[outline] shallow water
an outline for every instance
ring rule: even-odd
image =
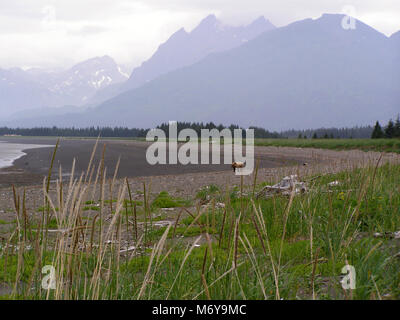
[[[43,148],[54,147],[51,145],[47,145],[25,144],[19,144],[0,141],[0,169],[12,166],[14,161],[26,155],[26,153],[22,151],[32,149]]]

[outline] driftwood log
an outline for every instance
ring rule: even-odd
[[[282,179],[282,181],[272,186],[266,186],[256,194],[258,199],[261,196],[270,197],[274,195],[274,194],[289,195],[293,192],[297,194],[307,193],[307,187],[305,182],[299,181],[297,175],[292,175]]]

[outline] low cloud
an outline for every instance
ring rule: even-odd
[[[102,26],[94,25],[87,25],[85,26],[84,26],[78,30],[74,31],[69,31],[69,34],[79,36],[86,36],[95,35],[106,32],[108,29]]]
[[[333,0],[329,1],[311,0],[246,0],[128,0],[34,0],[21,0],[19,1],[1,1],[0,6],[0,43],[4,46],[0,52],[0,68],[30,66],[50,68],[59,67],[68,67],[75,63],[94,56],[111,55],[117,62],[133,67],[138,65],[149,57],[162,42],[166,41],[171,34],[182,27],[189,31],[195,27],[203,17],[211,13],[215,14],[225,23],[235,25],[246,24],[262,14],[276,26],[283,26],[300,19],[318,17],[323,13],[341,13],[344,6],[351,5],[356,9],[356,17],[380,31],[388,35],[400,30],[400,0],[382,0],[378,2],[374,0]]]

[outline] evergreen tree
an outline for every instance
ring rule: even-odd
[[[395,135],[395,126],[393,121],[391,119],[385,129],[385,137],[390,139],[394,137]]]
[[[394,125],[395,129],[394,137],[395,137],[399,138],[400,136],[400,115],[398,115],[396,121]]]
[[[379,139],[383,138],[384,134],[382,130],[382,128],[378,120],[375,125],[374,130],[373,130],[371,138],[374,139]]]
[[[312,137],[312,139],[318,139],[317,133],[314,133]]]

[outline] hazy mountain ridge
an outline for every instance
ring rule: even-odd
[[[210,15],[203,19],[195,29],[188,33],[183,27],[173,34],[165,43],[161,44],[155,53],[139,67],[133,70],[129,80],[119,85],[112,86],[98,92],[91,102],[93,104],[100,103],[117,95],[131,89],[137,88],[162,75],[186,66],[189,66],[201,60],[211,53],[218,52],[227,51],[255,38],[264,32],[275,29],[274,25],[263,17],[260,17],[247,26],[242,26],[236,27],[225,25],[217,19],[215,15]]]
[[[55,95],[33,79],[29,74],[18,68],[14,68],[9,70],[0,69],[0,116],[8,115],[22,109],[31,107],[37,103],[46,101],[47,103],[56,104],[59,102],[56,95]]]
[[[0,94],[2,99],[0,101],[0,115],[9,115],[20,110],[24,110],[48,107],[59,107],[67,105],[84,105],[94,95],[96,91],[114,83],[119,83],[125,81],[128,77],[112,58],[105,56],[103,57],[90,59],[80,63],[65,71],[56,71],[52,72],[36,68],[34,69],[23,70],[18,68],[7,70],[0,70]]]
[[[370,124],[377,120],[386,120],[400,112],[400,80],[398,52],[393,45],[393,38],[389,38],[358,20],[356,30],[344,30],[341,26],[342,15],[329,15],[316,19],[306,19],[265,33],[241,46],[228,51],[210,54],[204,59],[194,64],[163,75],[139,88],[128,91],[79,116],[70,115],[45,119],[30,124],[40,125],[77,126],[100,125],[139,127],[151,127],[168,120],[187,121],[211,121],[224,124],[237,123],[242,126],[257,125],[273,130],[294,128],[348,126]]]
[[[203,20],[193,31],[189,33],[182,29],[173,34],[168,41],[161,45],[155,54],[139,68],[133,70],[131,77],[123,86],[130,89],[136,88],[152,80],[161,75],[180,68],[191,65],[201,60],[211,53],[226,51],[239,46],[246,42],[251,40],[264,32],[275,29],[273,25],[263,17],[261,17],[249,25],[244,27],[234,27],[223,25],[214,15],[210,15]]]

